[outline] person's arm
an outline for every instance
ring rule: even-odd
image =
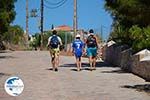
[[[62,41],[60,37],[58,37],[59,43],[60,41],[60,46],[62,46],[63,45]]]
[[[52,37],[49,37],[48,40],[47,46],[48,48],[51,38]]]
[[[85,49],[85,43],[83,41],[82,44],[83,53],[84,55],[86,50]]]
[[[99,48],[98,45],[98,40],[96,36],[94,36],[96,39],[96,47]]]
[[[71,50],[72,54],[74,54],[74,45],[75,45],[73,41],[72,44],[72,52]]]

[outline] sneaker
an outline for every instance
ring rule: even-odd
[[[95,66],[94,68],[93,66],[93,70],[96,70]]]
[[[81,69],[77,69],[77,71],[81,71]]]
[[[55,67],[55,71],[58,71],[57,67],[56,69]]]
[[[90,67],[90,71],[93,71],[92,67],[91,69]]]

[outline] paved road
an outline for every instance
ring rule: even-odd
[[[88,68],[87,59],[85,58],[83,59],[84,65],[83,64],[84,69],[80,72],[76,72],[75,69],[75,64],[74,57],[69,57],[61,56],[61,67],[59,67],[59,71],[58,72],[54,72],[49,69],[51,66],[49,62],[50,60],[49,53],[45,51],[42,52],[38,51],[32,51],[34,52],[26,51],[27,52],[20,51],[16,51],[18,52],[0,53],[0,100],[150,100],[150,94],[147,93],[142,91],[138,91],[134,88],[137,86],[142,86],[146,84],[150,84],[150,83],[146,82],[142,79],[130,73],[126,73],[121,71],[120,68],[116,67],[109,66],[106,64],[102,62],[98,62],[97,69],[96,71],[89,71]],[[20,96],[16,97],[12,97],[7,94],[4,89],[4,83],[6,79],[11,76],[20,76],[23,81],[25,85],[25,88],[23,92]],[[129,87],[127,88],[124,87]]]

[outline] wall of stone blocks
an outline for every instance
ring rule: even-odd
[[[103,60],[107,62],[116,66],[120,66],[122,69],[140,76],[149,81],[150,81],[150,59],[148,59],[146,60],[142,60],[141,62],[141,58],[142,59],[145,57],[149,56],[149,58],[150,58],[150,51],[146,50],[141,51],[138,53],[134,55],[132,55],[132,49],[125,49],[129,47],[125,46],[117,46],[114,42],[114,44],[108,46],[106,45],[103,50],[103,54],[104,53],[102,56]]]
[[[127,72],[131,72],[131,68],[132,58],[131,60],[132,56],[132,49],[130,48],[131,49],[127,49],[121,52],[121,62],[120,67],[124,70],[129,71]]]
[[[150,55],[144,54],[140,54],[136,55],[133,55],[132,60],[132,65],[131,63],[132,68],[131,66],[132,69],[131,69],[133,73],[138,75],[142,77],[148,81],[150,81],[150,59],[140,61],[142,60],[140,59],[142,59],[149,56]]]

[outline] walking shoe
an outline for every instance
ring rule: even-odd
[[[96,70],[95,66],[94,68],[93,66],[93,70]]]
[[[57,67],[56,69],[55,67],[55,71],[58,71]]]
[[[81,69],[77,69],[77,71],[81,71]]]

